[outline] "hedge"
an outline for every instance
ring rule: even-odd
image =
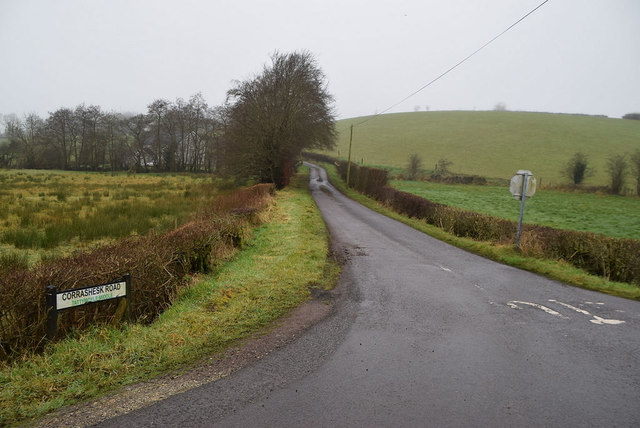
[[[262,184],[220,196],[193,221],[166,234],[130,238],[87,252],[41,264],[32,269],[20,266],[4,271],[0,279],[0,360],[8,360],[41,349],[45,342],[46,322],[45,286],[56,285],[58,291],[109,282],[126,274],[131,275],[135,290],[134,318],[139,322],[149,322],[171,304],[179,289],[186,284],[188,275],[199,272],[206,272],[224,255],[241,245],[247,226],[254,218],[253,214],[267,206],[274,189],[272,184]],[[122,316],[123,308],[118,301],[111,300],[91,304],[61,313],[58,324],[58,339],[75,330],[82,330],[95,323],[117,322]]]

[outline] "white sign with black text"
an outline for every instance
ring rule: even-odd
[[[83,305],[89,303],[112,299],[120,297],[125,297],[127,293],[126,281],[123,280],[118,282],[77,289],[58,292],[56,296],[56,309],[61,310]]]

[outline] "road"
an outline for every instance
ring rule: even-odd
[[[334,252],[346,260],[333,315],[311,328],[295,342],[225,379],[196,388],[151,406],[106,422],[101,426],[439,426],[640,426],[640,303],[571,287],[518,269],[492,262],[441,242],[372,211],[344,197],[327,183],[325,171],[312,166],[310,188],[331,233]]]

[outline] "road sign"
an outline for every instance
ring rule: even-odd
[[[526,198],[530,198],[535,194],[536,188],[536,180],[531,171],[525,170],[520,170],[511,178],[510,187],[510,191],[516,200],[521,200],[522,190],[524,186],[525,178],[526,176]]]
[[[62,291],[58,293],[56,285],[46,285],[46,294],[47,328],[46,335],[47,339],[51,340],[55,337],[57,329],[58,313],[60,311],[71,309],[87,304],[107,300],[119,298],[126,298],[127,319],[131,322],[133,318],[133,289],[130,275],[126,274],[122,279],[105,284],[90,286]]]
[[[127,285],[125,280],[112,283],[57,292],[56,297],[56,309],[61,310],[79,306],[90,303],[121,297],[125,297],[127,293]]]
[[[519,243],[521,235],[523,215],[524,212],[525,200],[535,194],[536,186],[536,181],[531,171],[525,170],[519,170],[514,177],[512,177],[510,185],[510,191],[516,200],[520,200],[521,202],[520,212],[515,247],[519,250]]]

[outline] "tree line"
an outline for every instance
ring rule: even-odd
[[[216,144],[220,139],[222,127],[220,109],[209,107],[199,92],[186,101],[179,98],[172,102],[162,99],[158,99],[150,103],[145,114],[127,114],[104,111],[100,106],[82,104],[74,108],[60,108],[44,118],[32,113],[20,118],[12,114],[5,117],[5,134],[10,144],[0,147],[0,166],[10,168],[29,168],[102,171],[134,170],[139,171],[202,171],[211,172],[215,170]]]
[[[5,116],[5,135],[10,143],[0,146],[0,167],[96,171],[213,172],[275,183],[280,188],[288,183],[296,160],[303,149],[330,148],[335,144],[335,119],[332,107],[333,98],[327,91],[324,75],[309,51],[286,54],[274,53],[272,62],[253,78],[236,83],[228,92],[225,104],[221,106],[209,106],[200,92],[185,100],[179,98],[174,101],[156,99],[149,104],[145,114],[128,114],[104,111],[100,106],[82,104],[74,108],[60,108],[43,118],[33,113],[20,118],[14,115]]]

